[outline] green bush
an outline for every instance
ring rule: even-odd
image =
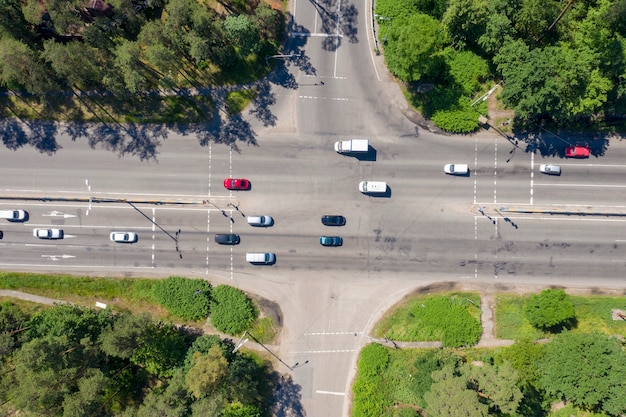
[[[476,131],[479,126],[478,118],[480,114],[470,107],[465,109],[439,110],[434,113],[431,119],[433,123],[443,130],[448,132],[459,133],[470,133]]]
[[[212,290],[210,303],[211,311],[210,319],[213,326],[217,329],[225,333],[232,335],[236,335],[249,328],[254,321],[258,317],[258,312],[252,302],[245,293],[238,289],[227,285],[219,285]]]
[[[448,67],[449,75],[457,86],[459,85],[464,95],[470,96],[481,90],[481,85],[489,75],[489,69],[487,61],[470,51],[458,51],[448,46],[443,52],[444,60]]]
[[[532,295],[527,301],[525,307],[525,315],[529,322],[536,328],[551,331],[559,331],[565,328],[571,327],[575,321],[575,312],[572,300],[563,290],[546,289],[540,293]]]
[[[358,376],[353,386],[354,396],[352,417],[380,417],[389,399],[381,385],[382,381],[381,375],[389,364],[390,356],[387,348],[375,343],[366,346],[361,352],[358,364]]]
[[[380,375],[381,372],[386,369],[390,359],[388,349],[379,344],[374,343],[366,346],[361,352],[360,358],[358,363],[359,373],[367,377]]]
[[[191,279],[180,277],[170,277],[164,280],[158,281],[154,288],[154,296],[157,301],[173,314],[185,320],[203,320],[207,318],[209,313],[209,299],[211,291],[210,284],[206,281],[199,279]]]

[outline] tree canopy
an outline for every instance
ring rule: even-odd
[[[566,332],[555,337],[545,348],[545,354],[541,361],[541,386],[550,396],[556,399],[569,401],[579,407],[607,413],[612,416],[618,416],[626,413],[626,353],[620,340],[599,334],[579,334]]]
[[[543,330],[558,330],[572,325],[575,318],[574,306],[569,295],[560,289],[546,289],[540,293],[531,295],[525,305],[525,313],[526,317],[533,326]]]
[[[0,399],[4,406],[28,415],[99,416],[147,416],[162,415],[187,417],[211,415],[257,417],[268,414],[271,405],[266,394],[271,386],[271,368],[262,358],[234,350],[233,342],[214,336],[202,336],[173,325],[153,321],[148,315],[113,314],[108,310],[94,310],[68,305],[60,305],[29,315],[10,303],[0,304],[0,323],[4,344],[0,362]]]
[[[563,125],[573,122],[587,122],[621,116],[626,110],[626,88],[622,80],[626,74],[626,38],[626,7],[622,0],[601,0],[590,2],[561,2],[557,0],[450,0],[442,13],[430,13],[427,20],[419,0],[407,1],[378,0],[376,4],[380,34],[388,67],[398,78],[407,83],[416,105],[426,109],[426,115],[445,130],[460,132],[478,128],[475,109],[462,103],[472,101],[498,82],[503,84],[502,100],[506,106],[514,109],[516,125],[532,128],[545,121]],[[489,62],[489,73],[472,91],[440,96],[454,87],[449,67],[443,66],[440,57],[446,48],[473,53]],[[419,83],[431,84],[435,87],[424,92]],[[455,118],[462,122],[453,123]]]

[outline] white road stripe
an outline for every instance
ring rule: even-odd
[[[334,392],[330,391],[316,390],[316,393],[321,394],[335,395],[340,396],[345,396],[345,393],[341,392]]]

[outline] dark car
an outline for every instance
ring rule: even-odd
[[[215,242],[219,244],[228,245],[236,245],[240,243],[240,236],[236,234],[216,234],[215,237]]]
[[[321,217],[321,221],[323,225],[328,226],[343,226],[346,224],[346,220],[344,216],[338,215],[325,215]]]
[[[321,236],[319,240],[321,245],[326,246],[342,246],[343,242],[342,238],[338,236]]]

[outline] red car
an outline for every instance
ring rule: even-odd
[[[246,179],[237,179],[229,178],[224,180],[224,186],[226,189],[233,190],[248,190],[250,187],[250,182]]]
[[[566,148],[565,153],[565,157],[570,158],[588,158],[590,155],[590,151],[589,147],[582,145],[577,145],[575,146],[570,146]]]

